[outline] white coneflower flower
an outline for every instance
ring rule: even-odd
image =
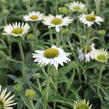
[[[26,15],[23,17],[25,21],[39,21],[43,19],[43,14],[39,12],[33,12],[35,11],[31,12],[27,15]]]
[[[0,86],[0,109],[13,109],[13,107],[12,106],[16,104],[14,101],[15,100],[12,100],[14,96],[15,95],[11,96],[9,95],[12,93],[10,92],[7,93],[7,89],[2,90],[1,88],[1,84]],[[9,97],[9,96],[10,96],[10,97]]]
[[[78,57],[81,61],[85,59],[85,62],[90,62],[91,59],[94,59],[94,56],[93,55],[96,49],[94,48],[94,44],[92,43],[91,47],[90,45],[86,46],[82,46],[82,48],[80,50],[78,47],[78,52],[79,56]]]
[[[62,67],[63,65],[63,63],[67,63],[67,62],[71,60],[68,58],[68,57],[70,53],[63,52],[65,51],[61,48],[57,48],[57,47],[53,45],[52,47],[45,50],[36,50],[34,54],[33,52],[33,58],[35,58],[34,62],[37,62],[42,65],[48,65],[46,64],[54,65],[57,70],[59,63]]]
[[[50,15],[43,18],[44,21],[42,22],[46,25],[48,25],[49,29],[51,27],[55,27],[56,31],[59,32],[61,27],[63,26],[67,26],[74,20],[69,18],[70,17],[63,17],[62,15],[58,15],[54,16],[52,15]]]
[[[30,27],[27,23],[23,24],[25,23],[19,23],[21,22],[17,23],[18,22],[11,24],[5,26],[3,31],[5,32],[3,34],[7,35],[11,35],[16,37],[26,35],[24,34],[28,33]]]
[[[73,109],[92,109],[90,103],[89,105],[89,101],[83,100],[79,100],[81,101],[75,101],[74,106],[73,104]]]
[[[89,26],[88,27],[92,26],[94,23],[97,23],[99,26],[101,21],[102,23],[104,21],[103,18],[102,18],[93,14],[95,13],[93,12],[90,14],[81,14],[79,18],[80,21],[85,24]]]
[[[86,5],[82,3],[77,1],[76,3],[75,1],[71,3],[68,5],[68,7],[70,10],[76,12],[74,11],[81,12],[85,12],[87,9]]]
[[[109,58],[109,54],[106,50],[102,49],[97,49],[94,54],[95,61],[96,60],[99,62],[107,62],[108,58]]]

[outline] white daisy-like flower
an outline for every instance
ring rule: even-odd
[[[93,12],[90,14],[81,14],[79,18],[79,19],[82,23],[87,25],[89,27],[93,25],[94,23],[98,23],[96,24],[100,25],[100,23],[104,21],[103,18],[102,18],[93,14],[95,13]]]
[[[13,107],[12,106],[16,104],[14,101],[15,100],[12,100],[14,96],[15,95],[11,96],[9,95],[12,93],[10,92],[7,93],[7,89],[2,90],[1,88],[1,84],[0,86],[0,109],[13,109]],[[9,97],[9,96],[10,96],[10,97]]]
[[[101,63],[107,62],[107,61],[109,58],[109,54],[106,50],[102,49],[97,49],[94,54],[95,61],[96,60],[99,62],[103,62]]]
[[[94,46],[94,43],[91,44],[93,45],[83,46],[82,46],[81,50],[79,47],[78,50],[78,55],[79,53],[78,59],[82,60],[81,61],[85,59],[85,62],[91,62],[89,61],[94,59],[93,53],[94,55],[95,50],[96,50]]]
[[[27,15],[26,15],[23,17],[25,21],[39,21],[43,19],[43,14],[39,12],[33,12],[35,11],[31,12]]]
[[[36,50],[34,54],[33,52],[33,58],[35,58],[34,62],[38,62],[38,64],[43,65],[49,65],[47,64],[53,65],[57,70],[59,63],[62,67],[63,65],[63,63],[67,63],[68,61],[72,61],[67,57],[71,54],[69,53],[63,52],[65,51],[61,48],[57,48],[54,44],[52,47],[45,50]]]
[[[74,11],[79,12],[85,12],[87,9],[86,5],[78,1],[76,3],[75,1],[71,3],[68,5],[68,7],[70,10],[76,12]]]
[[[61,27],[63,26],[67,26],[74,20],[69,17],[64,17],[61,15],[52,16],[54,15],[50,15],[43,18],[44,21],[42,22],[46,25],[48,25],[49,29],[51,27],[55,27],[56,31],[59,32]]]
[[[25,35],[27,32],[28,34],[28,32],[30,28],[30,27],[27,23],[23,24],[25,23],[19,23],[21,22],[17,23],[18,22],[11,24],[5,26],[3,31],[5,32],[3,34],[7,35],[11,35],[16,37]]]
[[[83,100],[75,101],[74,106],[73,104],[73,109],[92,109],[90,103],[89,105],[89,101],[86,101],[85,99]]]

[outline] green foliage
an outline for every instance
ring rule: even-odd
[[[81,61],[78,58],[78,48],[80,48],[86,43],[90,44],[95,43],[95,48],[100,49],[98,48],[103,48],[109,51],[109,40],[108,42],[109,36],[109,0],[0,0],[0,85],[11,87],[10,89],[15,95],[15,100],[18,104],[13,108],[18,109],[73,109],[73,102],[82,99],[90,100],[89,101],[92,105],[92,109],[109,109],[109,66],[109,62],[102,64],[93,60],[87,63],[86,64],[85,60]],[[68,16],[74,19],[73,23],[66,27],[61,28],[60,33],[57,33],[53,28],[49,28],[41,22],[27,22],[30,26],[31,28],[29,32],[26,36],[22,37],[14,37],[10,35],[4,35],[3,30],[5,25],[15,22],[25,22],[22,17],[32,11],[39,11],[47,15],[51,14],[55,15],[59,14],[63,14],[63,16]],[[60,43],[59,47],[61,47],[67,52],[71,53],[70,56],[71,62],[64,64],[64,66],[59,66],[58,71],[52,66],[41,66],[37,63],[33,62],[32,54],[36,50],[44,50],[52,46],[52,40],[54,44]],[[90,29],[85,25],[84,25],[78,21],[78,17],[81,13],[74,13],[68,9],[68,4],[74,1],[80,1],[86,4],[88,8],[87,13],[95,12],[95,15],[101,16],[105,21],[99,26],[95,24]],[[30,90],[34,91],[33,96],[29,93],[34,99],[30,99],[27,97],[28,93],[24,94],[26,90]],[[58,40],[56,39],[58,35]]]

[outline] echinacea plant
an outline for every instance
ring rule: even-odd
[[[109,1],[107,0],[43,0],[0,0],[0,109],[109,109],[109,83],[108,81],[109,77],[109,43],[108,39],[109,35]]]

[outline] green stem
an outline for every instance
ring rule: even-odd
[[[86,41],[86,45],[85,54],[87,54],[87,48],[90,43],[90,40],[91,28],[88,28],[86,35],[87,37]]]
[[[75,69],[74,72],[73,72],[71,77],[70,80],[70,84],[69,84],[67,89],[64,94],[64,98],[65,97],[70,89],[72,84],[74,80],[75,74]]]
[[[7,16],[5,16],[4,18],[5,26],[7,23]]]
[[[24,70],[25,64],[25,59],[23,49],[22,44],[23,43],[19,42],[18,43],[19,48],[22,61],[22,72],[24,79],[26,74],[25,73],[25,68]]]
[[[52,67],[51,66],[52,78],[51,79],[53,83],[52,85],[54,86],[55,93],[54,93],[55,95],[58,91],[57,80],[58,74],[58,70],[56,68]],[[56,109],[56,102],[53,102],[53,109]]]
[[[101,63],[100,68],[100,72],[98,80],[98,84],[97,91],[100,98],[102,101],[102,98],[99,87],[101,83],[102,75],[103,69],[104,67]]]
[[[34,10],[37,6],[37,4],[38,0],[34,0],[32,4],[34,5],[32,6]],[[44,9],[45,9],[45,8],[44,7]]]
[[[100,72],[98,82],[99,86],[101,82],[101,81],[103,68],[104,66],[103,67],[101,63],[100,70]]]
[[[103,4],[105,8],[106,6],[106,2],[107,1],[103,0]]]
[[[22,92],[18,93],[18,94],[20,97],[21,101],[23,101],[25,106],[26,105],[29,109],[30,107],[27,103],[25,97],[22,97],[24,96],[20,93]]]
[[[78,13],[76,16],[78,17],[76,17],[77,21],[77,31],[78,35],[80,33],[79,30],[80,25],[79,27],[79,22],[78,15],[79,17]]]
[[[69,37],[67,37],[67,41],[71,50],[72,52],[73,50],[73,48],[71,43]]]
[[[35,23],[31,23],[31,25],[35,39],[36,43],[38,43],[38,39],[37,30],[37,24]]]
[[[9,54],[12,59],[12,48],[10,43],[9,45]]]
[[[11,36],[9,36],[8,39],[8,52],[10,57],[12,58],[12,46],[10,42],[11,38]],[[7,45],[5,43],[2,44]]]
[[[100,8],[100,0],[95,0],[96,10],[96,12],[99,16]]]
[[[44,68],[42,68],[42,71],[44,75],[48,78],[48,76]]]
[[[47,109],[48,102],[49,90],[50,80],[48,80],[46,87],[46,92],[44,96],[44,102],[43,109]]]
[[[86,36],[87,36],[86,41],[85,45],[86,43],[85,48],[85,54],[87,54],[87,49],[90,43],[90,40],[91,28],[88,28],[87,32],[86,30]],[[84,56],[84,62],[85,64],[85,60],[86,60]],[[84,44],[83,43],[83,45],[84,45]]]
[[[37,79],[37,83],[40,91],[42,90],[41,87],[39,79]]]
[[[33,103],[33,100],[30,100],[31,109],[35,109],[35,107]]]
[[[91,30],[91,26],[89,29],[88,27],[87,33],[86,37],[87,35],[87,42],[86,40],[87,44],[88,45],[90,41]]]
[[[88,0],[85,0],[87,8],[88,6],[89,8],[89,4]]]
[[[46,73],[47,76],[47,81],[46,79],[47,82],[44,95],[43,104],[43,109],[47,109],[48,102],[49,90],[50,85],[50,81],[51,77],[50,79],[51,75],[50,77],[51,73],[50,66],[49,64],[47,71],[47,73],[45,72],[44,68],[43,71],[44,75]]]
[[[53,109],[56,109],[56,102],[54,102],[53,105]]]
[[[56,38],[57,38],[56,42],[56,46],[59,46],[60,44],[59,34],[60,33],[56,32]]]
[[[43,4],[44,2],[44,14],[46,14],[46,7],[47,9],[46,4],[46,0],[44,0]]]
[[[51,45],[53,45],[53,41],[52,30],[50,29],[49,28],[50,36]]]
[[[105,41],[105,36],[103,36],[105,35],[101,36],[101,43],[103,47],[104,48],[105,48],[105,44],[106,46]]]
[[[22,43],[20,41],[18,44],[20,52],[20,53],[22,60],[22,73],[24,81],[24,83],[28,83],[28,84],[31,89],[31,85],[27,77],[25,70],[25,58],[23,50]]]
[[[15,60],[16,59],[11,58],[10,61],[13,62],[21,64],[23,62],[19,61]]]
[[[85,34],[86,32],[86,25],[83,25],[84,31]]]
[[[27,4],[26,2],[26,8],[27,12],[30,12],[31,11],[30,4],[30,0]]]
[[[55,0],[55,7],[56,13],[57,15],[58,7],[58,0]]]
[[[55,70],[53,72],[54,82],[55,86],[54,84],[55,88],[55,92],[57,92],[57,88],[58,90],[57,85],[57,80],[58,74],[58,70],[52,67],[52,70]]]

